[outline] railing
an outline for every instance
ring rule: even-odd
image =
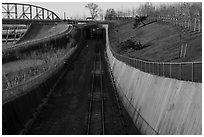
[[[155,20],[159,22],[165,23],[169,23],[174,25],[179,26],[186,29],[196,32],[202,32],[202,17],[200,16],[196,17],[192,19],[182,18],[173,17],[169,16],[165,16],[151,17],[152,16],[148,17],[151,20]]]
[[[133,58],[119,54],[116,51],[115,52],[111,46],[109,46],[110,50],[115,58],[116,58],[121,61],[126,63],[127,64],[144,72],[159,76],[165,77],[172,78],[185,81],[199,82],[202,83],[202,62],[180,62],[176,63],[172,62],[154,62],[146,61],[139,59]],[[109,44],[110,45],[109,39],[107,39]]]

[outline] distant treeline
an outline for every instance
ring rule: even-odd
[[[137,11],[138,15],[142,15],[155,16],[163,16],[168,17],[183,18],[190,19],[199,18],[197,17],[202,18],[202,3],[200,2],[176,2],[178,3],[173,3],[169,4],[169,3],[160,4],[159,6],[155,6],[151,3],[146,3],[143,5],[141,5]]]
[[[157,4],[148,2],[140,6],[138,9],[135,8],[124,10],[115,11],[115,10],[111,8],[106,11],[105,15],[105,19],[107,20],[124,19],[128,19],[133,18],[136,16],[140,16],[165,17],[180,18],[188,20],[192,20],[196,18],[202,19],[202,3],[200,2],[181,2],[167,3],[163,3]]]

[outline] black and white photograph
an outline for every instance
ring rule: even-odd
[[[2,3],[2,44],[1,48],[2,66],[2,101],[2,125],[2,135],[202,135],[202,2],[186,1],[148,1],[69,1],[4,1]]]

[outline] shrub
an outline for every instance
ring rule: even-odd
[[[134,41],[132,40],[132,36],[131,39],[126,40],[125,42],[121,42],[118,47],[120,53],[128,50],[129,49],[139,50],[144,48],[148,46],[145,46],[140,43],[141,42]]]

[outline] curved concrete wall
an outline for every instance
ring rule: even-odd
[[[69,71],[70,66],[78,55],[78,53],[82,50],[82,46],[83,46],[85,42],[83,36],[80,36],[79,40],[76,44],[76,46],[71,48],[63,58],[60,59],[58,63],[53,66],[53,68],[45,72],[39,76],[23,84],[8,90],[3,90],[2,93],[3,98],[2,101],[2,134],[6,135],[21,134],[25,134],[29,128],[30,128],[40,112],[45,105],[49,98],[49,97],[55,89],[58,83],[59,84],[63,79],[63,77],[67,71]]]
[[[9,90],[3,90],[2,97],[3,95],[2,102],[2,134],[12,135],[13,134],[22,134],[27,127],[31,126],[34,119],[36,119],[37,115],[46,103],[50,95],[54,90],[55,87],[62,79],[67,69],[66,64],[66,60],[69,60],[73,55],[76,51],[77,49],[76,47],[72,49],[71,49],[64,58],[51,69],[45,72],[36,78],[26,83]]]
[[[142,134],[202,134],[202,83],[196,83],[161,77],[143,72],[137,69],[127,65],[125,63],[118,60],[113,56],[109,48],[108,28],[107,24],[103,26],[106,27],[106,48],[110,66],[117,89],[121,99],[128,112],[136,126],[140,130]]]

